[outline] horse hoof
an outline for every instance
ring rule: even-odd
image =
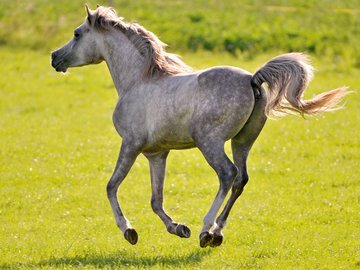
[[[208,232],[202,232],[199,237],[200,239],[200,247],[204,248],[210,245],[211,245],[211,244],[213,240],[214,235],[212,233]]]
[[[214,233],[213,236],[213,238],[210,244],[210,247],[215,248],[213,247],[217,247],[221,245],[223,241],[223,235],[221,234]]]
[[[176,235],[178,235],[180,237],[185,238],[189,238],[191,236],[191,232],[189,228],[185,225],[181,224],[178,224],[175,229]]]
[[[124,236],[127,241],[131,244],[134,245],[137,243],[138,239],[138,235],[136,231],[135,230],[135,229],[130,228],[128,229],[124,232]]]

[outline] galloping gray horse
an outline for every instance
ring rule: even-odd
[[[75,30],[73,38],[65,45],[52,53],[52,65],[58,72],[66,72],[67,68],[99,63],[105,60],[111,73],[119,98],[113,116],[115,128],[122,138],[120,153],[114,171],[107,186],[107,193],[117,224],[126,238],[132,245],[137,243],[138,235],[122,212],[117,197],[117,191],[140,152],[149,159],[152,190],[151,207],[166,226],[169,233],[188,238],[191,233],[188,227],[174,221],[163,209],[163,189],[166,159],[170,150],[198,147],[208,163],[218,175],[220,186],[210,209],[203,220],[203,226],[199,237],[201,247],[222,245],[223,237],[222,230],[232,207],[248,181],[246,162],[250,149],[263,127],[268,116],[293,113],[312,115],[335,109],[337,105],[346,94],[346,88],[340,88],[319,95],[310,100],[303,100],[302,95],[312,77],[312,68],[308,63],[308,59],[304,54],[292,53],[281,55],[272,59],[253,74],[235,67],[216,67],[194,72],[176,56],[165,52],[165,45],[153,34],[138,24],[126,22],[111,8],[98,6],[93,12],[86,5],[87,17],[84,23]],[[224,142],[231,139],[233,163],[224,152]],[[230,188],[231,194],[222,212],[217,215]],[[267,84],[267,91],[262,86],[263,82]]]

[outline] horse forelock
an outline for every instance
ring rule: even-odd
[[[166,44],[159,40],[156,35],[146,29],[142,26],[136,23],[125,22],[122,17],[119,17],[114,9],[100,6],[96,10],[94,14],[94,27],[99,31],[108,31],[115,28],[124,34],[139,52],[144,59],[145,72],[144,73],[145,77],[151,77],[159,75],[172,75],[188,72],[192,69],[179,59],[176,55],[167,53],[165,49]]]

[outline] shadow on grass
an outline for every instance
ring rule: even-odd
[[[204,250],[202,249],[198,249],[185,255],[173,255],[163,256],[159,255],[149,256],[138,256],[135,254],[129,254],[122,252],[104,255],[96,254],[92,254],[80,256],[56,258],[49,259],[34,263],[4,264],[0,265],[0,269],[31,268],[43,267],[47,268],[68,267],[72,267],[91,266],[97,268],[107,268],[130,267],[149,267],[154,266],[181,267],[195,265],[201,262],[204,257],[209,255],[213,250],[208,249]]]

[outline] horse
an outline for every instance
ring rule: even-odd
[[[86,19],[74,32],[73,36],[67,44],[51,53],[51,65],[59,72],[66,72],[68,68],[106,62],[119,97],[113,115],[113,122],[116,130],[122,138],[119,156],[113,173],[106,187],[107,194],[116,222],[124,237],[131,244],[137,244],[138,234],[124,215],[118,202],[117,193],[119,186],[124,180],[139,154],[143,154],[149,160],[152,193],[151,198],[151,207],[165,225],[168,232],[184,238],[190,237],[191,231],[186,225],[176,222],[168,215],[163,206],[163,194],[166,160],[170,150],[177,149],[185,149],[197,147],[218,176],[219,188],[210,208],[204,218],[199,237],[201,247],[217,247],[223,243],[223,230],[231,209],[243,190],[249,179],[246,162],[251,148],[268,118],[289,114],[314,115],[340,108],[339,103],[348,92],[345,86],[320,94],[309,100],[301,98],[313,75],[313,68],[309,62],[309,57],[303,53],[287,53],[276,57],[267,62],[253,74],[237,67],[223,66],[212,67],[204,70],[193,70],[176,55],[166,52],[166,45],[152,33],[137,23],[126,22],[112,7],[97,6],[96,10],[90,10],[86,4]],[[231,140],[233,162],[224,151],[224,142]],[[230,195],[221,212],[226,196],[231,191]]]

